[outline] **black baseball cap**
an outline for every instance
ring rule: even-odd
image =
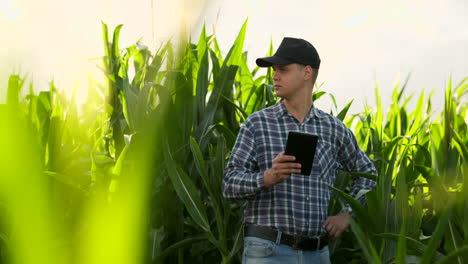
[[[285,37],[282,41],[276,52],[273,56],[260,58],[256,59],[256,64],[260,67],[269,67],[273,65],[282,65],[294,63],[297,63],[305,65],[310,65],[312,68],[319,69],[321,60],[317,51],[313,45],[307,41],[303,39],[297,38]]]

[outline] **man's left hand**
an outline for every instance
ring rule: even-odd
[[[331,239],[336,239],[341,236],[341,234],[345,231],[349,224],[350,220],[350,215],[346,213],[342,212],[338,214],[337,215],[328,217],[324,223],[323,226],[327,231]]]

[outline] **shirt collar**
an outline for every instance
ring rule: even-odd
[[[288,111],[286,107],[283,103],[283,99],[280,100],[280,101],[276,103],[275,107],[275,111],[277,118],[279,118],[285,115],[287,115],[289,114]]]
[[[282,98],[275,106],[275,111],[277,118],[279,118],[285,115],[290,115],[286,107],[283,103]],[[325,117],[325,114],[313,105],[311,110],[308,115],[306,119],[309,119],[314,117],[321,118]]]
[[[313,105],[311,112],[309,113],[309,117],[313,118],[312,117],[314,116],[318,118],[323,118],[327,115],[316,107],[314,106]]]

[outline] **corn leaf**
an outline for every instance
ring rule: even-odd
[[[194,222],[198,224],[205,232],[210,232],[210,227],[204,207],[200,196],[196,187],[185,172],[176,164],[170,152],[169,147],[167,142],[164,143],[165,160],[166,168],[177,195],[181,199]]]
[[[337,118],[341,120],[342,122],[346,116],[347,113],[350,107],[354,100],[351,100],[339,113],[337,116]]]
[[[226,66],[231,65],[239,65],[241,64],[243,47],[245,38],[248,19],[246,19],[238,34],[234,43],[230,50],[226,56],[224,64],[226,64]]]
[[[209,51],[205,49],[204,53],[201,56],[197,78],[196,89],[197,104],[196,104],[198,112],[198,119],[203,120],[205,116],[206,106],[206,98],[208,90],[209,84],[209,66],[208,55]]]
[[[366,236],[358,224],[351,218],[350,219],[350,225],[352,230],[355,235],[357,240],[363,251],[364,255],[367,260],[368,264],[369,263],[377,264],[382,263],[378,255],[376,250],[372,244],[370,243],[370,239]]]
[[[363,226],[365,226],[371,229],[372,225],[369,220],[369,216],[366,211],[365,207],[361,204],[355,199],[348,194],[334,187],[335,186],[328,185],[328,187],[335,191],[335,192],[339,197],[343,199],[350,205],[353,210],[353,212],[358,220],[359,223]]]
[[[17,75],[11,75],[9,78],[8,83],[7,98],[6,102],[12,109],[16,109],[16,108],[19,104],[19,94],[23,85],[24,81]]]
[[[451,214],[450,209],[445,209],[442,213],[436,227],[432,236],[425,251],[422,256],[422,258],[419,264],[427,264],[431,263],[431,260],[433,256],[437,250],[437,248],[441,240],[443,234],[446,228]]]
[[[427,248],[427,245],[413,238],[409,237],[405,237],[406,241],[407,249],[415,252],[419,255],[423,255]],[[375,236],[395,241],[399,241],[401,239],[401,235],[397,234],[389,233],[382,233],[380,234],[376,234]],[[433,256],[432,257],[432,261],[435,261],[443,259],[446,256],[438,251],[435,251]]]
[[[449,254],[437,262],[435,263],[440,264],[451,264],[457,262],[455,261],[459,261],[460,257],[468,257],[468,246],[464,246],[454,251],[449,253]]]

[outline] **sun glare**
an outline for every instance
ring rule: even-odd
[[[18,20],[20,17],[18,10],[17,10],[10,4],[10,0],[0,0],[0,16],[4,16],[5,17],[9,20],[14,21]]]

